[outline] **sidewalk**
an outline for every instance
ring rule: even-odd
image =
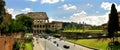
[[[33,43],[34,47],[33,45],[33,50],[43,50],[43,49],[40,43],[35,40],[37,39],[34,39]]]

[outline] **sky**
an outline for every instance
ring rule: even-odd
[[[49,17],[49,20],[52,21],[57,21],[68,22],[72,22],[83,23],[83,22],[87,24],[96,25],[100,25],[108,22],[108,15],[110,12],[111,6],[113,2],[116,6],[117,11],[120,12],[120,0],[5,0],[6,4],[5,8],[7,9],[7,13],[8,11],[11,15],[12,14],[13,17],[11,17],[15,19],[15,16],[18,14],[30,12],[46,12],[48,17]]]

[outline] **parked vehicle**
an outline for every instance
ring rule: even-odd
[[[54,41],[52,42],[55,44],[58,42]]]
[[[68,49],[71,47],[67,45],[63,45],[63,48]]]

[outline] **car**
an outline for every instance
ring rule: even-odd
[[[63,45],[63,48],[68,49],[71,47],[67,45]]]
[[[60,44],[56,44],[57,48],[59,45]]]
[[[52,42],[55,44],[58,42],[54,41]]]
[[[41,35],[40,38],[43,38]]]

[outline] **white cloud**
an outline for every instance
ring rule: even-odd
[[[82,20],[83,22],[86,16],[87,15],[85,11],[81,11],[83,12],[72,14],[74,15],[70,16],[70,18],[72,21],[79,22],[79,19],[82,23]]]
[[[53,21],[57,21],[66,22],[72,22],[72,21],[68,19],[63,19],[65,20],[61,19],[58,19]]]
[[[89,7],[93,7],[93,5],[89,3],[86,5]]]
[[[39,0],[28,0],[26,1],[36,2]]]
[[[7,12],[10,14],[12,14],[14,11],[14,9],[12,8],[7,8]]]
[[[64,19],[66,19],[65,15],[63,18]]]
[[[65,10],[77,10],[77,6],[69,4],[65,4],[61,7],[59,8],[63,8]]]
[[[99,11],[96,11],[96,13],[99,13]]]
[[[101,7],[102,8],[106,10],[110,10],[111,8],[112,3],[106,2],[102,2]]]
[[[6,8],[8,13],[12,14],[12,18],[15,19],[15,16],[19,14],[24,13],[31,12],[33,10],[30,8],[26,8],[22,10],[18,10],[17,8],[17,10],[12,8]]]
[[[61,0],[63,2],[66,0]]]
[[[55,21],[55,19],[51,18],[49,18],[49,22]]]
[[[63,19],[55,19],[51,17],[49,19],[49,22],[56,21],[66,22],[70,22],[72,21],[68,19],[70,18],[66,19],[66,17],[63,17]]]
[[[23,13],[25,12],[19,11],[14,9],[14,11],[10,14],[12,14],[12,18],[15,19],[15,16],[19,14]]]
[[[26,13],[28,12],[32,12],[32,9],[30,8],[26,8],[22,10],[20,10]]]
[[[22,13],[20,12],[19,12],[12,8],[6,8],[8,13],[11,14],[13,19],[15,19],[15,17],[16,15]]]
[[[108,19],[108,15],[107,14],[98,16],[87,16],[86,12],[85,11],[81,11],[83,12],[73,14],[70,18],[72,21],[77,22],[85,22],[87,24],[96,25],[100,25],[104,23],[107,23]]]
[[[60,2],[64,2],[64,0],[41,0],[41,4],[46,4],[44,3],[52,4]]]
[[[102,2],[101,7],[102,8],[106,10],[111,10],[111,7],[112,3],[108,2]],[[119,5],[115,3],[114,3],[116,6],[117,11],[119,11],[120,13],[120,5]]]
[[[120,5],[118,6],[117,7],[117,11],[120,12]]]
[[[24,12],[19,11],[14,11],[12,14],[12,18],[15,19],[15,16]]]

